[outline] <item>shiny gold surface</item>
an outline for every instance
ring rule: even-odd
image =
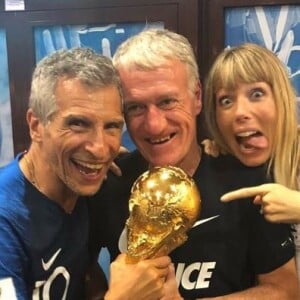
[[[129,203],[129,207],[130,215],[126,223],[127,229],[128,248],[127,254],[128,262],[136,262],[142,259],[158,257],[162,255],[166,255],[171,251],[186,241],[187,237],[186,233],[193,225],[197,218],[200,211],[200,206],[201,200],[199,192],[195,183],[183,170],[175,167],[167,166],[169,167],[156,167],[151,170],[144,173],[137,179],[132,188]]]

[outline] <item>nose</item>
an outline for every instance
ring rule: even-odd
[[[149,106],[145,115],[144,123],[144,127],[147,132],[152,135],[159,135],[165,127],[167,122],[165,116],[165,112],[154,105],[153,106]]]
[[[102,127],[94,130],[93,131],[89,136],[87,141],[85,144],[85,150],[92,154],[95,158],[102,158],[106,157],[109,153],[108,144],[106,140],[105,133]]]
[[[251,106],[247,98],[243,96],[238,96],[236,100],[236,107],[235,111],[236,119],[237,121],[241,121],[249,119],[251,114]]]

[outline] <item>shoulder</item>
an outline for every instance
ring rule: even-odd
[[[135,172],[143,171],[148,168],[147,167],[148,165],[146,160],[142,157],[141,153],[137,150],[134,151],[129,153],[127,153],[122,155],[116,159],[116,163],[117,163],[123,172],[128,173],[132,171],[132,170],[136,170]]]
[[[10,168],[14,169],[14,166],[8,166],[1,170],[0,181],[0,245],[0,249],[6,249],[10,252],[4,251],[6,258],[1,257],[3,263],[12,260],[14,255],[14,258],[20,254],[25,257],[25,253],[22,252],[26,243],[29,238],[30,212],[25,199],[25,193],[24,182],[19,182],[15,178],[13,174],[10,174]]]
[[[0,167],[0,186],[5,182],[6,185],[9,182],[7,181],[15,180],[22,175],[22,173],[19,167],[18,160],[18,158],[17,158],[13,160],[8,164],[2,167]]]
[[[143,158],[139,151],[135,150],[135,151],[128,153],[125,154],[117,158],[115,162],[119,167],[121,169],[122,175],[123,176],[118,176],[114,174],[111,172],[108,173],[108,178],[107,182],[110,183],[110,182],[114,183],[114,184],[118,182],[119,183],[126,186],[126,185],[131,184],[136,180],[138,176],[148,169],[148,165],[147,161]]]
[[[204,173],[218,181],[233,187],[234,186],[252,186],[272,181],[267,174],[267,165],[262,165],[255,167],[249,167],[244,165],[237,159],[233,156],[228,154],[221,154],[216,157],[211,156],[204,153],[202,157],[198,173],[200,178]]]
[[[14,211],[18,212],[22,207],[18,208],[18,207],[24,199],[25,192],[26,188],[26,181],[24,176],[20,169],[18,162],[18,157],[7,165],[1,168],[0,169],[0,209],[5,209]]]
[[[230,154],[220,154],[216,157],[211,156],[204,153],[204,159],[206,159],[210,164],[216,168],[223,169],[230,169],[233,171],[257,172],[266,172],[266,165],[264,164],[258,166],[252,167],[247,166],[243,164],[234,156]]]

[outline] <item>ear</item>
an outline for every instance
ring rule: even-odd
[[[195,108],[196,115],[197,115],[201,112],[202,108],[202,89],[201,82],[199,81],[197,81],[194,94],[195,94],[195,101],[196,99]]]
[[[32,109],[30,108],[29,108],[26,115],[26,118],[29,129],[30,136],[32,141],[36,141],[37,142],[41,141],[43,132],[44,126],[38,117],[36,117]]]

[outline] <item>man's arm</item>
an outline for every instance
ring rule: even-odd
[[[26,299],[29,297],[25,281],[24,271],[24,267],[29,258],[28,258],[22,242],[20,240],[16,233],[17,231],[14,224],[14,220],[18,219],[9,210],[5,211],[1,207],[0,212],[0,286],[1,292],[0,299],[19,299]],[[6,295],[9,295],[9,297],[5,298]],[[14,219],[11,218],[15,217]]]
[[[300,299],[298,279],[296,269],[295,259],[290,259],[287,263],[280,267],[269,273],[258,275],[258,282],[257,286],[238,292],[224,296],[217,297],[208,299],[229,300],[252,300],[257,299],[262,300],[266,299],[267,300],[293,300]],[[201,298],[201,300],[207,299],[209,298]]]

